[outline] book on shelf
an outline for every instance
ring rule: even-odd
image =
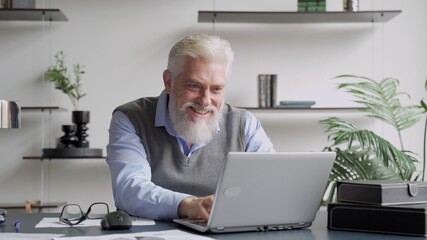
[[[284,108],[312,108],[310,107],[316,103],[316,102],[311,100],[303,101],[294,101],[284,100],[279,102],[279,103],[280,104],[275,107]]]
[[[326,11],[326,0],[298,0],[298,12],[322,12]]]
[[[277,75],[275,74],[259,74],[258,77],[258,97],[259,107],[262,108],[272,108],[276,106],[276,102],[277,88]]]

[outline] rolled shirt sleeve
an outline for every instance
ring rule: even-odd
[[[262,127],[260,122],[251,112],[247,111],[245,113],[246,124],[245,122],[245,135],[247,143],[245,150],[247,152],[273,152],[275,151],[272,143],[267,135],[265,131]]]

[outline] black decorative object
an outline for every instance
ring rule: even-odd
[[[0,209],[0,224],[4,223],[6,221],[7,211],[6,209]]]
[[[75,145],[78,148],[87,148],[89,147],[89,143],[86,139],[89,135],[85,132],[89,129],[86,126],[87,122],[88,124],[90,120],[90,112],[88,111],[73,111],[72,114],[72,122],[76,124],[77,129],[75,135],[77,136],[78,140]]]
[[[102,149],[98,148],[89,148],[89,143],[86,139],[88,136],[87,131],[88,129],[86,125],[90,122],[90,111],[72,111],[72,119],[73,125],[63,125],[62,129],[66,134],[60,138],[61,145],[56,148],[44,148],[42,158],[102,158]]]
[[[78,141],[78,139],[76,135],[75,136],[76,129],[76,125],[62,125],[62,130],[65,134],[60,138],[60,142],[62,143],[64,148],[70,148],[75,146]]]

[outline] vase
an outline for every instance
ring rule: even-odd
[[[64,148],[70,148],[75,146],[78,140],[78,139],[75,134],[76,130],[76,125],[62,125],[62,130],[64,133],[64,135],[60,138],[60,142],[62,143]]]
[[[88,128],[86,125],[89,123],[90,119],[90,112],[88,111],[73,111],[72,114],[72,121],[76,126],[76,132],[75,134],[78,139],[75,145],[76,147],[81,148],[87,148],[89,147],[89,143],[86,139],[88,136],[87,132]]]

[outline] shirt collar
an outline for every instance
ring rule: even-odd
[[[176,137],[178,135],[172,125],[169,114],[168,109],[168,105],[169,95],[163,90],[159,97],[159,99],[156,108],[155,127],[165,127],[166,131],[171,135]]]

